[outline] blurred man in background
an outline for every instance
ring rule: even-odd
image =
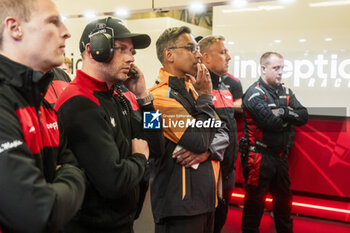
[[[68,75],[72,75],[73,71],[73,65],[72,60],[66,57],[64,57],[64,61],[60,67],[59,65],[59,68],[66,72]]]

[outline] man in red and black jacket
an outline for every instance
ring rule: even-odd
[[[63,57],[65,40],[71,36],[59,18],[55,4],[50,0],[19,1],[15,0],[1,0],[0,6],[0,147],[0,233],[30,233],[59,232],[78,210],[83,200],[85,189],[85,181],[83,173],[75,166],[76,161],[71,151],[67,148],[65,139],[55,112],[43,97],[53,77],[51,72],[43,74],[63,62]]]
[[[293,143],[294,126],[300,126],[304,124],[308,121],[308,113],[306,108],[302,106],[290,89],[283,86],[281,82],[284,65],[283,56],[275,52],[268,52],[263,54],[260,60],[261,70],[261,78],[248,88],[243,98],[244,122],[245,135],[249,144],[245,146],[248,150],[241,154],[241,159],[245,181],[245,187],[246,193],[244,202],[244,206],[242,222],[242,232],[259,232],[260,221],[263,213],[266,194],[270,192],[273,198],[273,210],[275,223],[277,232],[282,232],[284,233],[293,232],[290,215],[292,203],[292,195],[290,189],[290,183],[288,171],[288,154]]]
[[[235,163],[237,156],[238,149],[237,138],[237,128],[235,118],[235,109],[241,109],[241,103],[242,89],[240,83],[235,80],[231,77],[227,75],[228,65],[231,58],[224,43],[224,37],[220,36],[207,36],[199,41],[200,50],[202,54],[202,62],[207,67],[210,72],[213,88],[212,92],[215,109],[221,120],[224,121],[229,129],[230,144],[225,151],[223,160],[220,165],[221,169],[222,182],[221,191],[220,189],[221,194],[218,205],[215,212],[214,232],[219,233],[224,225],[226,221],[228,210],[228,206],[230,201],[230,197],[235,185]],[[234,100],[238,98],[238,102]]]
[[[44,97],[47,102],[51,104],[52,107],[54,107],[55,103],[56,103],[58,98],[60,95],[68,85],[70,82],[71,81],[69,75],[63,70],[59,68],[55,68],[50,71],[53,73],[53,79],[50,83],[49,87]]]
[[[141,192],[144,184],[143,180],[150,153],[148,143],[150,144],[151,154],[161,153],[162,145],[162,134],[161,130],[148,131],[146,135],[143,130],[141,119],[135,112],[139,106],[141,111],[154,111],[152,94],[146,90],[144,77],[142,73],[134,64],[134,49],[143,49],[150,45],[150,37],[145,34],[135,34],[130,32],[119,19],[108,17],[90,22],[85,28],[80,40],[80,49],[83,61],[81,70],[77,71],[76,77],[67,87],[57,101],[55,108],[62,119],[69,146],[76,156],[80,165],[86,173],[88,185],[84,202],[80,211],[66,227],[65,232],[79,233],[112,232],[129,233],[133,232],[133,223],[140,209]],[[123,88],[124,83],[131,92],[126,95],[135,95],[137,103],[127,100]],[[133,71],[134,75],[129,74]]]

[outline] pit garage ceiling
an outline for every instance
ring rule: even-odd
[[[137,0],[54,0],[61,14],[70,15],[81,15],[87,11],[94,11],[98,13],[110,12],[114,12],[118,8],[127,8],[131,11],[138,12],[143,12],[155,10],[159,10],[173,8],[181,8],[186,6],[193,2],[193,0]],[[215,0],[201,0],[201,2],[206,3],[224,3],[229,1]]]

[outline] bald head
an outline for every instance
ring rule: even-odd
[[[276,52],[267,52],[263,54],[260,59],[260,64],[261,66],[266,65],[268,64],[269,60],[270,57],[272,56],[276,56],[281,59],[283,59],[283,56],[280,54]]]
[[[274,52],[267,52],[262,55],[260,60],[261,68],[261,77],[265,83],[269,85],[274,87],[280,85],[281,85],[283,71],[284,65],[284,60],[282,55],[278,53]]]

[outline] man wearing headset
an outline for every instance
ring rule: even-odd
[[[132,34],[119,19],[109,17],[91,22],[85,28],[80,40],[80,49],[83,61],[81,70],[77,71],[76,77],[68,86],[59,98],[55,108],[62,119],[69,146],[77,157],[79,163],[86,173],[88,185],[85,200],[80,211],[66,227],[65,232],[83,233],[96,232],[113,232],[128,233],[133,232],[133,222],[136,215],[140,193],[140,183],[143,178],[149,154],[149,148],[145,136],[142,131],[140,119],[134,113],[134,109],[122,92],[120,85],[125,84],[136,97],[137,103],[132,106],[140,106],[141,110],[152,111],[153,109],[151,92],[146,91],[143,73],[134,64],[134,49],[140,49],[148,47],[151,41],[149,36],[145,34]],[[159,141],[158,133],[148,132],[147,140],[152,137]],[[132,69],[136,70],[137,75],[131,77],[129,73]]]

